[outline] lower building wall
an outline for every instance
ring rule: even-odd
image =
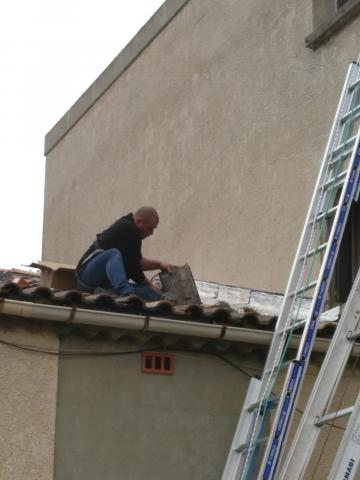
[[[12,344],[32,346],[42,349],[49,349],[54,352],[58,352],[58,339],[54,332],[42,326],[29,329],[25,324],[13,318],[8,319],[1,315],[0,330],[0,430],[0,480],[51,480],[53,476],[57,375],[58,357],[54,355],[32,352],[2,343],[6,341]]]
[[[96,480],[100,478],[106,480],[170,479],[205,480],[217,480],[221,478],[246,391],[250,375],[259,374],[263,366],[265,350],[260,354],[250,347],[248,352],[222,354],[239,368],[235,368],[218,356],[196,352],[175,351],[175,374],[170,376],[141,373],[140,349],[151,348],[130,341],[88,340],[75,336],[63,338],[60,345],[63,351],[124,352],[137,351],[132,354],[105,356],[60,357],[55,457],[55,480]],[[324,427],[309,466],[307,478],[326,479],[346,422],[343,418],[333,425]],[[347,371],[335,400],[335,408],[342,408],[354,401],[359,388],[359,369],[350,367]],[[308,369],[290,435],[291,438],[300,419],[323,358],[321,354],[314,354]]]
[[[90,340],[70,332],[59,343],[57,333],[45,325],[1,316],[0,329],[0,427],[0,480],[118,480],[157,479],[218,480],[221,476],[237,423],[250,375],[259,375],[263,367],[266,353],[265,349],[256,352],[253,347],[241,345],[220,355],[190,351],[201,344],[202,340],[180,341],[175,345],[165,337],[155,336],[149,340],[145,334],[134,337],[122,336],[118,341],[99,336]],[[333,424],[324,426],[305,477],[326,480],[348,419],[342,417]],[[172,344],[175,363],[175,375],[146,374],[141,372],[141,351],[159,349]],[[333,400],[331,411],[352,405],[359,391],[360,383],[360,369],[357,359],[352,358]],[[323,355],[313,354],[305,379],[290,434],[291,438],[306,406],[306,402],[323,360]],[[63,353],[76,352],[82,355],[57,355],[26,350],[18,346]]]
[[[117,356],[101,356],[76,358],[62,357],[60,361],[55,456],[55,480],[135,480],[145,478],[149,480],[171,479],[218,480],[221,476],[249,379],[245,372],[258,373],[261,364],[254,359],[230,356],[240,369],[234,367],[215,355],[178,351],[174,353],[175,375],[142,374],[140,353]],[[61,350],[132,351],[146,348],[130,342],[113,343],[109,342],[89,341],[69,337],[61,341]]]

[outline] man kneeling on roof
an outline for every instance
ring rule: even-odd
[[[96,239],[81,257],[76,268],[76,276],[78,285],[81,289],[91,293],[105,289],[109,293],[125,296],[134,294],[148,301],[154,301],[161,298],[161,291],[144,275],[144,271],[158,269],[171,272],[171,265],[165,262],[144,258],[141,252],[142,240],[152,235],[159,222],[159,215],[153,207],[143,206],[135,212],[122,217],[102,232],[98,234]],[[130,278],[135,283],[129,282]]]

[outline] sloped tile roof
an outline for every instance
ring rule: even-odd
[[[127,314],[135,316],[163,318],[175,322],[183,321],[201,324],[235,327],[242,329],[259,330],[272,332],[275,327],[277,316],[262,314],[247,306],[241,308],[237,311],[224,302],[219,301],[210,305],[203,304],[199,305],[175,306],[166,301],[150,302],[145,302],[137,296],[119,297],[106,294],[90,294],[75,290],[62,291],[39,286],[22,287],[15,282],[0,282],[0,303],[6,299],[35,304],[69,307],[74,311],[78,309],[99,312],[111,312],[121,314]],[[319,327],[317,337],[331,337],[337,323],[333,322],[322,322]],[[224,338],[225,334],[220,334],[220,338]]]
[[[241,327],[272,330],[276,321],[276,317],[268,315],[261,315],[249,307],[237,312],[222,301],[212,305],[199,305],[175,306],[167,301],[145,302],[137,296],[119,297],[103,293],[99,294],[90,294],[75,290],[62,291],[39,286],[21,288],[18,284],[11,282],[2,282],[0,286],[0,298],[42,304],[64,306],[108,312],[126,313],[136,315],[154,316],[177,320],[185,320],[202,323],[239,326]]]
[[[20,315],[36,319],[50,320],[49,316],[58,308],[61,314],[57,313],[54,318],[65,326],[71,324],[71,328],[79,328],[88,335],[109,334],[117,339],[132,335],[143,337],[145,343],[160,335],[164,342],[166,337],[172,337],[171,342],[190,342],[202,345],[216,341],[218,349],[233,341],[244,344],[249,343],[269,345],[276,322],[283,295],[196,281],[203,304],[197,305],[175,306],[166,301],[146,302],[137,296],[121,297],[105,294],[90,294],[75,290],[57,290],[39,286],[39,276],[25,273],[22,279],[20,271],[4,271],[0,283],[0,314]],[[340,310],[336,309],[331,313],[323,313],[316,337],[331,337],[336,326],[336,321]],[[306,316],[309,306],[305,301],[301,312],[301,316]],[[319,351],[325,351],[327,344],[319,344]],[[180,338],[174,339],[178,335],[184,335]],[[295,343],[300,339],[293,338]]]

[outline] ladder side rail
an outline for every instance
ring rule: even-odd
[[[304,412],[279,475],[279,480],[299,480],[303,478],[314,447],[318,438],[321,429],[315,426],[315,418],[320,415],[325,415],[330,405],[337,386],[341,378],[351,352],[353,346],[353,342],[349,341],[346,336],[348,332],[356,330],[360,322],[360,268],[356,278],[326,355],[316,381],[314,385]]]
[[[324,156],[308,213],[291,272],[276,328],[270,348],[261,383],[261,390],[257,402],[263,405],[262,412],[267,409],[267,399],[270,395],[272,387],[271,379],[276,371],[276,359],[281,360],[286,341],[286,331],[291,324],[292,310],[298,300],[303,301],[296,298],[296,291],[301,285],[300,281],[306,270],[306,261],[301,262],[302,257],[305,261],[309,256],[307,252],[311,252],[311,245],[315,236],[316,222],[324,206],[324,198],[328,193],[324,180],[329,178],[329,174],[332,169],[336,169],[334,177],[337,178],[338,174],[337,170],[343,157],[342,152],[347,145],[344,141],[344,136],[346,122],[341,122],[341,118],[352,110],[350,108],[354,89],[349,85],[355,85],[354,78],[359,78],[359,64],[351,64],[348,70],[344,84]],[[260,434],[257,429],[260,419],[260,415],[257,411],[251,438],[248,454],[245,461],[244,472],[240,478],[247,478],[247,468],[250,464],[249,459],[258,440],[256,436]],[[293,373],[289,374],[291,378],[290,383],[296,383],[296,387],[292,393],[297,392],[300,384],[302,367],[298,363],[294,362],[291,369],[298,372],[295,377],[291,377]],[[337,213],[340,208],[337,204],[332,213]],[[340,155],[340,159],[334,160],[333,154]],[[285,424],[289,423],[291,417],[287,416]],[[353,138],[350,146],[354,144]],[[291,292],[295,293],[292,297]]]
[[[300,362],[294,361],[289,364],[285,381],[286,389],[282,394],[273,424],[261,466],[259,477],[263,480],[275,479],[276,470],[280,459],[281,449],[289,425],[291,420],[294,403],[296,395],[299,390],[303,378],[302,374],[304,369],[304,364]]]
[[[341,240],[359,176],[360,150],[359,151],[360,130],[359,130],[351,159],[344,186],[340,196],[339,207],[335,215],[334,224],[337,228],[332,228],[330,235],[329,240],[320,269],[319,281],[315,289],[314,295],[306,322],[304,330],[296,359],[301,362],[307,359],[309,349],[311,350],[315,335],[316,328],[318,323],[334,266],[336,257],[340,246]],[[276,338],[278,330],[283,327],[283,322],[278,321],[276,330],[275,330],[264,371],[262,388],[260,394],[265,395],[269,382],[269,378],[272,374],[271,365],[277,364],[280,358],[281,348],[280,350],[281,342],[285,336],[281,339]],[[290,298],[285,298],[283,305],[290,301]]]
[[[338,145],[334,150],[339,150],[340,146],[349,141],[348,135],[347,135],[349,127],[346,120],[345,122],[341,121],[344,117],[343,112],[339,116],[340,123],[337,132],[338,134],[334,144]],[[338,169],[339,162],[348,155],[346,153],[346,149],[343,145],[337,155],[341,155],[336,162],[330,162],[331,166],[326,179],[333,185],[334,169],[335,167],[335,178],[340,178],[344,172]],[[354,120],[353,105],[353,99],[354,95],[357,95],[356,90],[360,87],[353,88],[347,98],[348,102],[344,102],[345,110],[348,112],[345,116],[350,121]],[[351,64],[350,69],[352,66],[352,72],[354,75],[349,78],[349,86],[353,85],[359,81],[359,62]],[[328,205],[328,201],[332,199],[332,193],[331,189],[326,191],[323,199],[322,206]],[[352,153],[354,151],[354,147],[349,149]]]
[[[354,196],[360,168],[360,129],[359,129],[344,187],[341,193],[339,204],[340,208],[336,211],[333,227],[329,237],[329,241],[324,256],[320,270],[319,279],[321,279],[316,287],[309,314],[309,321],[305,327],[298,353],[297,360],[306,360],[311,349],[315,336],[316,329],[325,299],[338,251],[339,250],[347,219]]]
[[[296,398],[306,370],[315,336],[316,330],[325,298],[337,254],[355,189],[355,182],[357,178],[360,160],[359,140],[360,140],[359,131],[346,181],[342,191],[340,202],[341,207],[337,212],[334,221],[336,228],[332,228],[331,237],[324,256],[319,277],[321,281],[317,285],[308,318],[297,354],[297,360],[303,367],[299,368],[294,364],[290,366],[279,404],[279,408],[271,432],[261,469],[261,473],[264,480],[273,478],[282,452],[282,445],[287,433],[288,426],[290,422],[296,402]],[[299,386],[295,389],[291,388],[294,383]]]
[[[329,476],[329,480],[355,480],[360,462],[360,393],[359,393],[352,413],[336,454]]]
[[[254,418],[253,412],[249,412],[249,407],[256,401],[260,386],[260,381],[253,376],[250,381],[249,385],[243,405],[242,410],[236,429],[226,463],[222,477],[222,480],[235,480],[239,478],[243,461],[243,456],[245,452],[238,452],[239,448],[242,444],[246,444],[249,440],[249,436]]]
[[[359,201],[360,189],[360,176],[358,179],[358,182],[355,196],[355,200],[356,202]]]
[[[304,229],[303,230],[287,288],[277,325],[276,330],[284,330],[289,322],[291,311],[295,304],[296,297],[290,298],[289,293],[295,289],[294,285],[298,285],[299,279],[302,273],[303,265],[299,262],[299,258],[304,250],[311,250],[311,241],[312,221],[315,225],[316,210],[321,208],[322,185],[330,163],[329,152],[333,150],[336,137],[336,132],[339,136],[340,124],[340,119],[351,100],[352,95],[348,93],[349,84],[353,83],[353,79],[359,70],[352,64],[348,70],[335,117],[317,181],[311,203],[311,207],[308,212]],[[265,398],[270,395],[271,385],[270,377],[274,374],[273,366],[277,364],[281,356],[286,339],[286,334],[279,336],[275,330],[269,352],[263,375],[261,390],[259,396],[259,402],[264,403]],[[252,444],[256,439],[256,432],[260,419],[258,414],[257,414],[251,439]],[[246,460],[247,466],[249,465],[249,457],[252,453],[248,453]]]
[[[341,142],[342,137],[345,129],[346,122],[342,124],[341,120],[346,112],[350,110],[353,97],[353,92],[349,91],[350,86],[357,80],[359,80],[360,76],[359,66],[360,66],[359,62],[353,63],[349,66],[340,96],[332,127],[331,128],[327,145],[325,149],[324,160],[329,162],[330,168],[334,166],[332,160],[329,156],[338,146]]]
[[[303,263],[299,258],[304,255],[309,247],[307,238],[308,239],[311,233],[312,226],[311,221],[315,214],[314,211],[319,204],[321,193],[320,189],[325,177],[329,154],[334,146],[334,138],[336,130],[343,112],[343,106],[348,87],[352,82],[356,69],[353,64],[349,66],[339,102],[337,108],[334,120],[320,169],[312,198],[303,229],[290,275],[288,284],[285,291],[284,298],[266,361],[264,372],[270,370],[270,366],[274,364],[278,349],[281,344],[277,335],[278,330],[284,329],[291,309],[294,304],[296,299],[289,295],[297,288],[298,278],[301,273]],[[262,396],[264,388],[262,389],[259,396]]]

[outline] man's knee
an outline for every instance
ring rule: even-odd
[[[109,258],[118,260],[123,261],[123,258],[121,253],[118,249],[114,248],[110,248],[112,249],[107,250],[104,252],[107,256]]]

